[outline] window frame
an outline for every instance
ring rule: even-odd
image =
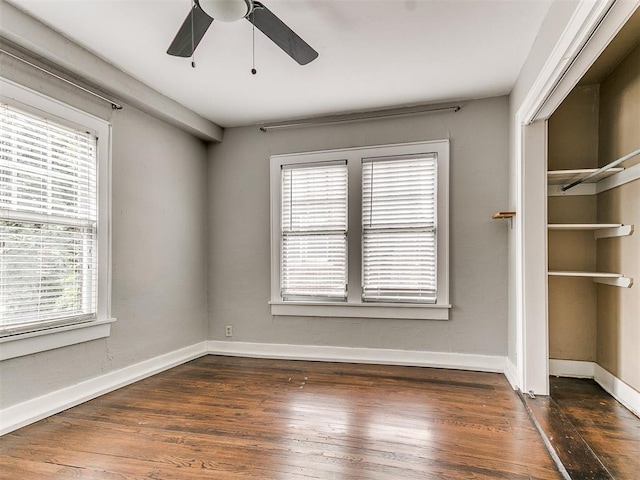
[[[451,307],[449,297],[449,139],[397,144],[381,145],[298,153],[271,155],[270,160],[270,213],[271,235],[271,297],[269,303],[272,316],[350,317],[404,319],[448,320]],[[366,158],[389,158],[433,154],[437,155],[437,281],[437,303],[405,303],[363,302],[362,297],[362,161]],[[331,162],[346,161],[348,170],[348,223],[350,227],[348,233],[348,289],[346,302],[303,301],[284,301],[280,295],[280,285],[281,179],[280,174],[282,165]]]
[[[97,137],[98,214],[97,231],[98,259],[97,314],[93,317],[50,327],[34,325],[32,329],[15,333],[0,334],[0,360],[17,357],[110,336],[110,326],[115,320],[111,316],[111,125],[106,121],[45,95],[6,79],[0,78],[0,100],[4,103],[61,124],[74,127],[91,133]]]

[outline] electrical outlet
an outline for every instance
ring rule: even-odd
[[[225,336],[228,337],[232,337],[233,333],[233,330],[231,325],[227,325],[225,328]]]

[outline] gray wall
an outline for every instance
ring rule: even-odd
[[[507,222],[491,220],[492,213],[506,208],[508,197],[508,100],[506,96],[469,102],[457,113],[446,113],[263,133],[254,127],[225,129],[224,143],[209,146],[209,223],[211,227],[209,257],[209,339],[225,341],[224,325],[234,325],[232,341],[381,348],[505,355],[507,350]],[[273,154],[439,139],[451,139],[450,233],[451,237],[451,301],[453,305],[449,321],[272,317],[269,310],[270,279],[269,157]]]
[[[76,345],[0,362],[0,409],[198,342],[206,338],[207,294],[207,179],[206,144],[188,134],[129,106],[118,112],[51,78],[3,58],[1,75],[112,122],[112,187],[113,193],[112,234],[112,315],[118,319],[109,338]]]

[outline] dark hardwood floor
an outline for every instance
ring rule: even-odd
[[[628,410],[607,393],[594,380],[550,377],[550,391],[552,399],[557,403],[564,416],[572,423],[577,431],[613,478],[623,480],[640,480],[640,419]]]
[[[153,479],[157,480],[236,479],[284,480],[301,479],[367,479],[390,480],[415,479],[557,479],[561,477],[521,401],[501,374],[423,368],[269,360],[206,356],[116,391],[9,434],[0,439],[0,478],[9,480],[30,479]]]
[[[522,394],[523,401],[529,411],[534,422],[555,456],[562,465],[561,467],[572,480],[640,480],[640,419],[615,400],[593,380],[550,377],[550,396],[531,398]]]

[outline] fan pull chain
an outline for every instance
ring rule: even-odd
[[[192,6],[190,15],[191,25],[191,43],[192,49],[191,64],[192,68],[196,68],[195,58],[195,54],[194,27],[194,9],[196,8],[195,4],[195,0],[192,0]]]
[[[256,76],[257,72],[257,71],[255,67],[255,29],[254,16],[255,6],[253,11],[252,9],[251,15],[252,19],[251,24],[252,22],[252,66],[251,73]]]

